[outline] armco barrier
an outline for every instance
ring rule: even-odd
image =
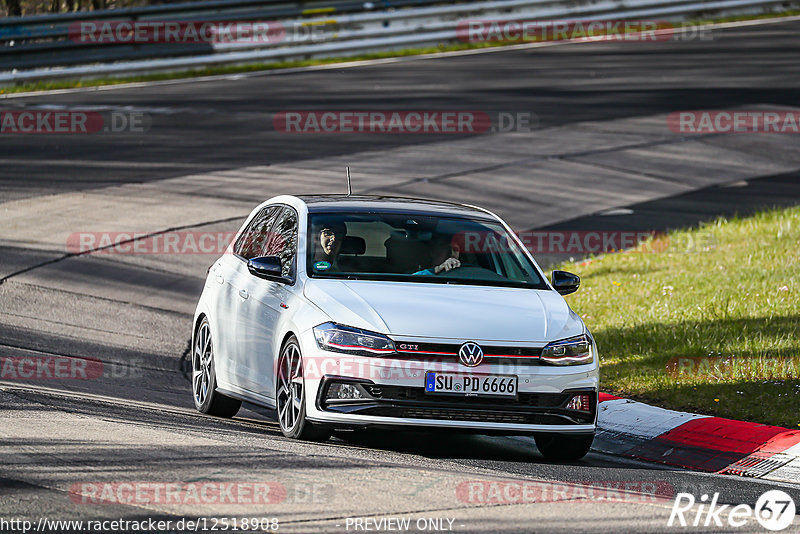
[[[81,22],[124,21],[142,22],[171,21],[216,21],[302,20],[316,13],[339,14],[366,11],[365,2],[353,1],[334,3],[322,0],[308,0],[300,2],[266,2],[262,0],[226,0],[220,1],[186,3],[124,9],[0,19],[0,70],[25,69],[169,56],[192,55],[213,52],[206,46],[161,46],[99,45],[76,42],[71,39],[70,29]],[[433,4],[434,0],[398,0],[390,3],[394,7],[401,7]],[[373,8],[380,8],[389,3],[385,0],[372,3]]]
[[[64,78],[109,77],[158,72],[191,70],[210,66],[273,62],[287,60],[332,57],[459,42],[458,23],[468,19],[499,20],[520,19],[535,20],[644,19],[677,21],[701,17],[789,10],[798,5],[800,0],[592,0],[512,0],[437,3],[433,0],[403,0],[330,3],[319,0],[304,2],[265,2],[261,0],[218,0],[209,2],[171,4],[138,8],[16,18],[0,20],[0,85]],[[70,37],[70,25],[82,22],[103,21],[275,21],[287,28],[314,28],[313,38],[233,42],[105,44],[80,42]]]

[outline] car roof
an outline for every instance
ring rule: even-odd
[[[385,212],[414,213],[430,215],[442,215],[495,220],[493,216],[488,212],[476,207],[454,203],[424,199],[402,197],[359,195],[298,195],[297,198],[305,203],[310,213],[353,212],[357,213],[372,212]]]

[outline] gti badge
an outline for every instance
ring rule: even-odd
[[[473,342],[466,342],[459,348],[459,359],[462,364],[468,367],[475,367],[481,364],[484,356],[483,351],[480,346]]]

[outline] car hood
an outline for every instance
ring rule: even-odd
[[[577,335],[584,331],[583,323],[556,291],[513,288],[417,283],[370,281],[322,280],[309,280],[305,288],[305,296],[337,323],[400,337],[448,338],[458,340],[531,342],[540,343]]]

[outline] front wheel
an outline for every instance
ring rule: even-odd
[[[328,430],[312,424],[306,418],[305,404],[306,400],[302,358],[300,348],[296,338],[292,336],[282,348],[278,362],[277,371],[277,384],[276,405],[280,429],[284,436],[296,439],[314,441],[326,441],[332,433]]]
[[[192,359],[192,386],[194,402],[196,409],[203,413],[226,418],[230,418],[237,414],[241,406],[241,401],[226,396],[216,391],[216,380],[213,342],[209,323],[207,317],[203,319],[194,337],[194,343]]]
[[[537,447],[541,453],[546,459],[556,461],[574,461],[579,460],[585,456],[590,450],[595,435],[580,435],[576,436],[557,434],[542,434],[534,436]]]

